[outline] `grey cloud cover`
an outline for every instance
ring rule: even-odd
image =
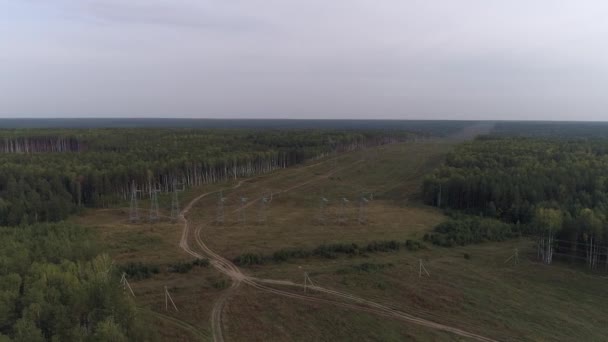
[[[0,0],[0,117],[97,116],[324,118],[380,118],[608,120],[608,39],[608,3],[601,1],[569,1],[547,0],[529,1],[463,0],[459,1],[271,0],[54,0]]]

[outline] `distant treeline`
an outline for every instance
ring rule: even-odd
[[[447,157],[446,163],[425,180],[423,187],[423,196],[428,204],[457,210],[473,215],[499,219],[511,225],[502,225],[488,221],[468,221],[458,224],[453,222],[445,224],[437,233],[449,233],[441,237],[447,244],[486,239],[494,240],[508,237],[512,231],[539,235],[539,253],[545,262],[550,263],[555,250],[567,251],[574,257],[585,259],[591,268],[597,268],[600,263],[608,265],[606,245],[608,241],[608,139],[520,138],[486,136],[462,145]]]
[[[266,130],[270,129],[293,130],[309,129],[320,130],[339,130],[343,131],[356,130],[380,130],[422,132],[436,136],[443,136],[456,133],[466,127],[479,123],[478,121],[406,120],[338,120],[334,119],[310,120],[268,119],[185,119],[157,118],[142,118],[108,119],[100,118],[26,119],[0,119],[0,129],[21,129],[25,128],[62,129],[139,128],[169,129],[167,128],[194,129],[241,129]]]
[[[81,206],[104,207],[116,204],[128,198],[133,187],[141,191],[141,196],[147,197],[151,189],[159,189],[164,192],[171,192],[175,185],[193,186],[264,173],[335,153],[419,138],[427,135],[397,131],[328,131],[294,130],[287,131],[164,129],[95,129],[91,130],[0,130],[0,225],[24,225],[29,223],[61,220]]]

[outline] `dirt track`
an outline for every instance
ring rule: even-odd
[[[222,333],[222,312],[228,299],[243,283],[263,291],[291,298],[323,304],[327,304],[374,314],[424,326],[433,329],[452,333],[459,336],[481,341],[494,342],[495,340],[456,328],[431,321],[391,308],[387,306],[346,293],[336,291],[317,286],[309,286],[310,289],[328,296],[335,297],[336,301],[315,296],[281,290],[268,286],[270,285],[302,288],[303,284],[298,284],[288,281],[268,279],[261,279],[245,275],[235,264],[211,250],[205,244],[201,236],[202,232],[202,225],[195,229],[194,236],[196,243],[202,254],[192,249],[188,243],[191,232],[190,223],[186,217],[190,209],[200,200],[205,197],[220,192],[215,191],[202,194],[191,201],[180,213],[179,220],[183,223],[184,227],[179,246],[186,252],[196,258],[208,257],[212,266],[229,277],[232,281],[231,287],[217,299],[212,310],[211,323],[214,341],[219,342],[224,341]],[[311,183],[316,180],[328,177],[339,170],[335,170],[325,175],[293,186],[279,192],[283,193]],[[240,187],[245,181],[241,181],[231,188],[234,189]]]

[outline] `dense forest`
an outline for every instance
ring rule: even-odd
[[[605,247],[608,242],[608,151],[608,139],[593,138],[587,139],[505,137],[501,136],[486,136],[461,145],[447,157],[445,164],[424,181],[423,194],[426,202],[433,205],[487,218],[494,218],[510,224],[505,229],[539,235],[539,255],[545,262],[550,263],[555,254],[567,254],[571,257],[584,259],[591,268],[608,267]],[[464,229],[453,223],[453,229]]]
[[[146,196],[153,188],[169,193],[176,184],[194,186],[264,173],[335,153],[428,136],[424,134],[395,131],[385,131],[237,130],[152,129],[37,130],[0,130],[0,225],[26,225],[30,223],[61,220],[81,206],[105,207],[120,203],[128,198],[133,188],[141,190],[141,196]]]
[[[138,319],[136,308],[133,302],[120,286],[118,270],[112,266],[112,260],[106,255],[99,255],[91,232],[80,227],[63,224],[42,224],[19,228],[0,228],[0,323],[0,341],[42,342],[46,341],[147,341],[155,339]]]

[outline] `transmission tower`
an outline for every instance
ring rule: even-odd
[[[347,212],[347,208],[349,201],[349,200],[345,198],[342,198],[342,201],[340,211],[338,218],[338,223],[341,224],[346,224],[348,220],[346,210]]]
[[[240,221],[242,224],[246,224],[246,208],[247,198],[245,197],[241,197],[240,201],[241,203],[239,210],[239,217]]]
[[[130,221],[131,223],[135,223],[139,221],[140,220],[138,203],[137,194],[141,192],[141,190],[136,189],[135,181],[132,182],[131,191],[130,212]]]
[[[217,207],[216,224],[221,225],[225,224],[224,223],[224,207],[225,199],[223,196],[223,191],[219,191],[219,195]]]
[[[185,188],[183,183],[180,183],[182,187],[178,187],[178,184],[175,180],[172,185],[173,189],[172,193],[171,214],[171,219],[173,222],[177,221],[180,211],[178,193],[184,191]]]
[[[158,221],[159,217],[159,210],[158,197],[158,193],[162,190],[158,189],[151,189],[150,192],[150,201],[149,220],[150,222],[154,222]]]
[[[328,202],[328,199],[324,197],[321,197],[319,207],[318,221],[320,225],[325,225],[326,221],[326,214]]]
[[[358,216],[358,220],[359,224],[363,225],[367,223],[367,213],[368,199],[367,199],[362,195],[359,202]]]
[[[272,193],[271,191],[270,196],[266,195],[264,195],[260,201],[260,207],[258,210],[258,223],[261,224],[266,224],[266,222],[268,218],[267,209],[268,211],[268,206],[272,200]]]

